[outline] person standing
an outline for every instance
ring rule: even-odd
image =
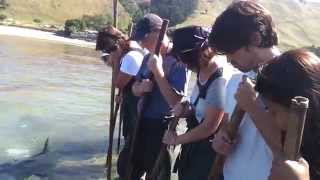
[[[210,45],[220,54],[225,54],[229,62],[241,71],[248,74],[249,77],[256,78],[256,72],[260,66],[267,63],[280,54],[277,48],[278,38],[271,15],[263,6],[253,1],[236,1],[218,16],[212,28],[209,38]],[[264,124],[255,123],[257,119],[266,119],[270,118],[270,114],[265,111],[258,116],[253,116],[243,103],[241,103],[238,94],[235,92],[237,83],[229,83],[234,86],[227,85],[227,94],[226,111],[229,116],[234,109],[236,101],[233,98],[234,93],[236,95],[236,99],[241,108],[247,112],[244,117],[240,126],[237,141],[231,141],[225,128],[221,128],[213,140],[213,147],[215,151],[228,156],[224,165],[223,174],[225,180],[267,180],[269,176],[273,158],[272,151],[273,146],[272,141],[264,138],[264,128],[261,126],[274,126],[266,120]],[[241,86],[249,81],[237,82]]]
[[[320,148],[319,137],[319,123],[320,117],[318,112],[320,103],[320,59],[314,54],[303,49],[295,49],[284,53],[278,57],[259,71],[255,87],[251,86],[243,85],[241,91],[247,89],[245,94],[254,98],[247,101],[249,112],[258,113],[263,110],[257,104],[258,100],[255,95],[255,89],[261,96],[261,100],[265,103],[268,110],[273,118],[268,120],[275,124],[277,128],[267,131],[276,134],[280,134],[280,138],[273,139],[274,143],[280,144],[280,150],[273,150],[274,159],[269,180],[315,180],[320,179],[320,159],[319,152]],[[290,110],[291,100],[297,96],[302,96],[309,99],[309,106],[306,117],[300,153],[301,157],[296,161],[289,160],[283,155],[284,145],[286,140],[285,138],[288,126],[291,122],[288,118],[292,112]],[[265,134],[265,137],[273,137],[273,134]],[[264,127],[269,129],[269,126]]]
[[[172,54],[175,56],[191,70],[197,74],[196,84],[193,90],[190,101],[185,101],[177,104],[173,110],[175,116],[186,118],[188,130],[184,134],[177,135],[176,131],[172,131],[168,130],[163,138],[163,142],[169,145],[182,145],[181,151],[176,162],[176,168],[178,172],[179,180],[194,180],[207,179],[216,153],[211,148],[211,143],[208,141],[218,128],[224,114],[224,110],[225,90],[227,81],[223,67],[219,67],[216,61],[222,61],[221,57],[216,56],[215,52],[208,45],[207,37],[208,39],[209,32],[200,26],[187,26],[174,31],[173,36],[173,44]]]
[[[142,117],[137,137],[137,141],[134,147],[134,154],[132,159],[133,171],[132,175],[130,179],[135,180],[140,180],[144,173],[150,174],[160,149],[161,139],[167,124],[165,116],[169,114],[170,105],[174,104],[182,98],[185,90],[186,76],[186,69],[182,66],[178,66],[174,58],[167,56],[167,52],[170,50],[168,38],[165,36],[161,50],[161,57],[153,56],[162,23],[162,19],[155,14],[147,14],[142,20],[138,22],[134,34],[134,38],[138,40],[141,39],[140,44],[149,49],[149,55],[145,56],[139,71],[133,84],[132,89],[133,94],[139,97],[143,96],[146,92],[150,94],[147,106]],[[162,171],[160,179],[169,179],[171,166],[168,158],[162,167]],[[148,72],[151,72],[154,77],[154,82],[148,78]],[[128,161],[127,157],[128,151],[124,155],[124,162]],[[124,175],[127,169],[123,168],[121,173]],[[162,61],[162,55],[165,59]]]

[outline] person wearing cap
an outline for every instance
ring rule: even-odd
[[[176,161],[175,168],[178,172],[179,180],[203,180],[207,178],[215,157],[215,153],[211,148],[210,138],[217,130],[224,114],[224,108],[225,91],[227,80],[224,74],[224,68],[218,66],[217,61],[222,61],[221,57],[215,56],[215,52],[208,45],[207,39],[209,32],[200,26],[187,26],[174,31],[173,36],[173,45],[172,54],[183,63],[191,70],[197,74],[196,84],[193,90],[190,100],[179,103],[173,108],[174,116],[182,118],[186,118],[188,130],[184,134],[177,135],[176,131],[167,131],[163,139],[163,143],[170,145],[178,145],[182,144],[181,151]]]
[[[139,97],[133,95],[131,89],[133,84],[135,80],[134,76],[135,77],[140,69],[144,56],[150,52],[154,46],[153,37],[148,35],[152,32],[156,32],[160,30],[162,21],[162,19],[155,16],[151,14],[147,14],[141,19],[140,19],[135,27],[133,34],[130,41],[130,51],[126,53],[116,65],[118,70],[116,74],[115,83],[116,87],[122,90],[122,97],[121,112],[123,115],[123,135],[125,139],[125,143],[124,147],[121,151],[118,160],[117,164],[118,168],[118,174],[122,180],[125,175],[125,169],[127,162],[127,157],[129,150],[129,140],[131,135],[132,135],[137,116],[137,104]],[[146,27],[145,23],[147,20],[149,23]],[[156,18],[155,20],[151,18]]]
[[[161,57],[157,60],[154,58],[150,58],[154,52],[163,20],[157,14],[147,14],[142,19],[137,22],[132,38],[139,42],[141,46],[147,48],[150,54],[145,56],[132,88],[133,93],[138,97],[143,96],[145,92],[150,92],[150,98],[148,101],[147,109],[144,110],[145,114],[142,115],[141,125],[138,134],[133,157],[132,159],[133,168],[133,172],[130,179],[135,180],[140,180],[144,173],[150,174],[155,161],[160,150],[162,136],[167,126],[167,122],[165,121],[165,117],[169,112],[169,106],[179,101],[183,96],[185,88],[187,69],[183,66],[178,66],[174,58],[166,56],[169,49],[169,41],[167,36],[165,36],[161,50],[161,54],[165,57],[162,63]],[[123,165],[119,165],[118,173],[122,179],[125,176],[129,150],[129,146],[121,153]],[[170,170],[171,166],[169,161],[169,157],[167,157],[167,161],[162,167],[160,179],[170,179]],[[166,73],[166,75],[153,72],[155,82],[149,79],[145,79],[153,68],[155,66],[161,66],[161,71]]]
[[[153,168],[161,147],[163,135],[168,125],[168,121],[167,116],[171,114],[170,109],[183,98],[186,92],[188,72],[185,66],[177,62],[177,60],[169,54],[170,48],[170,44],[167,37],[165,36],[161,50],[160,56],[153,55],[154,51],[151,51],[150,56],[145,59],[139,72],[136,78],[137,78],[132,90],[138,96],[142,96],[146,93],[148,93],[148,100],[142,115],[141,124],[138,135],[136,149],[136,153],[134,158],[134,164],[135,172],[132,179],[138,179],[145,173],[150,174]],[[167,151],[165,161],[164,159],[158,179],[170,179],[171,173],[171,166],[169,154]],[[149,20],[145,19],[143,31],[152,32],[153,26],[148,31],[148,24],[155,26],[155,24],[158,30],[161,27],[162,21],[157,21],[160,19],[152,15]],[[143,36],[153,36],[154,50],[159,31],[157,30],[152,34],[148,34]],[[148,79],[151,72],[153,75],[153,79]],[[137,33],[138,37],[141,34]]]

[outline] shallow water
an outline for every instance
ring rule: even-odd
[[[41,152],[45,139],[49,137],[49,159],[55,159],[52,163],[48,163],[53,173],[60,173],[61,177],[52,179],[63,179],[63,175],[69,179],[80,179],[72,176],[75,164],[80,164],[86,161],[91,161],[83,166],[97,165],[97,159],[102,158],[106,148],[107,131],[106,129],[109,109],[110,71],[99,59],[95,51],[91,49],[58,44],[45,41],[4,36],[0,36],[0,152],[0,165],[19,161]],[[6,173],[19,174],[23,176],[34,173],[32,167],[28,173],[20,173],[21,170],[12,168]],[[92,171],[93,175],[98,173]],[[90,176],[90,171],[86,174]]]

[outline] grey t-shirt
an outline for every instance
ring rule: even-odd
[[[204,119],[206,109],[208,105],[221,110],[224,110],[225,102],[225,93],[226,89],[227,79],[223,77],[223,75],[214,80],[209,86],[207,90],[207,92],[205,98],[199,98],[198,102],[194,108],[195,110],[195,116],[199,123]],[[195,102],[199,94],[199,88],[197,84],[196,84],[194,88],[190,99],[192,104]],[[206,82],[201,83],[205,85]]]

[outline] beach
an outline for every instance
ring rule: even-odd
[[[52,32],[48,32],[44,31],[30,29],[18,27],[8,26],[0,25],[0,35],[14,36],[18,36],[22,37],[39,39],[42,40],[46,40],[54,42],[61,43],[65,44],[78,46],[82,47],[95,48],[95,43],[77,39],[73,39],[65,37],[59,36]]]

